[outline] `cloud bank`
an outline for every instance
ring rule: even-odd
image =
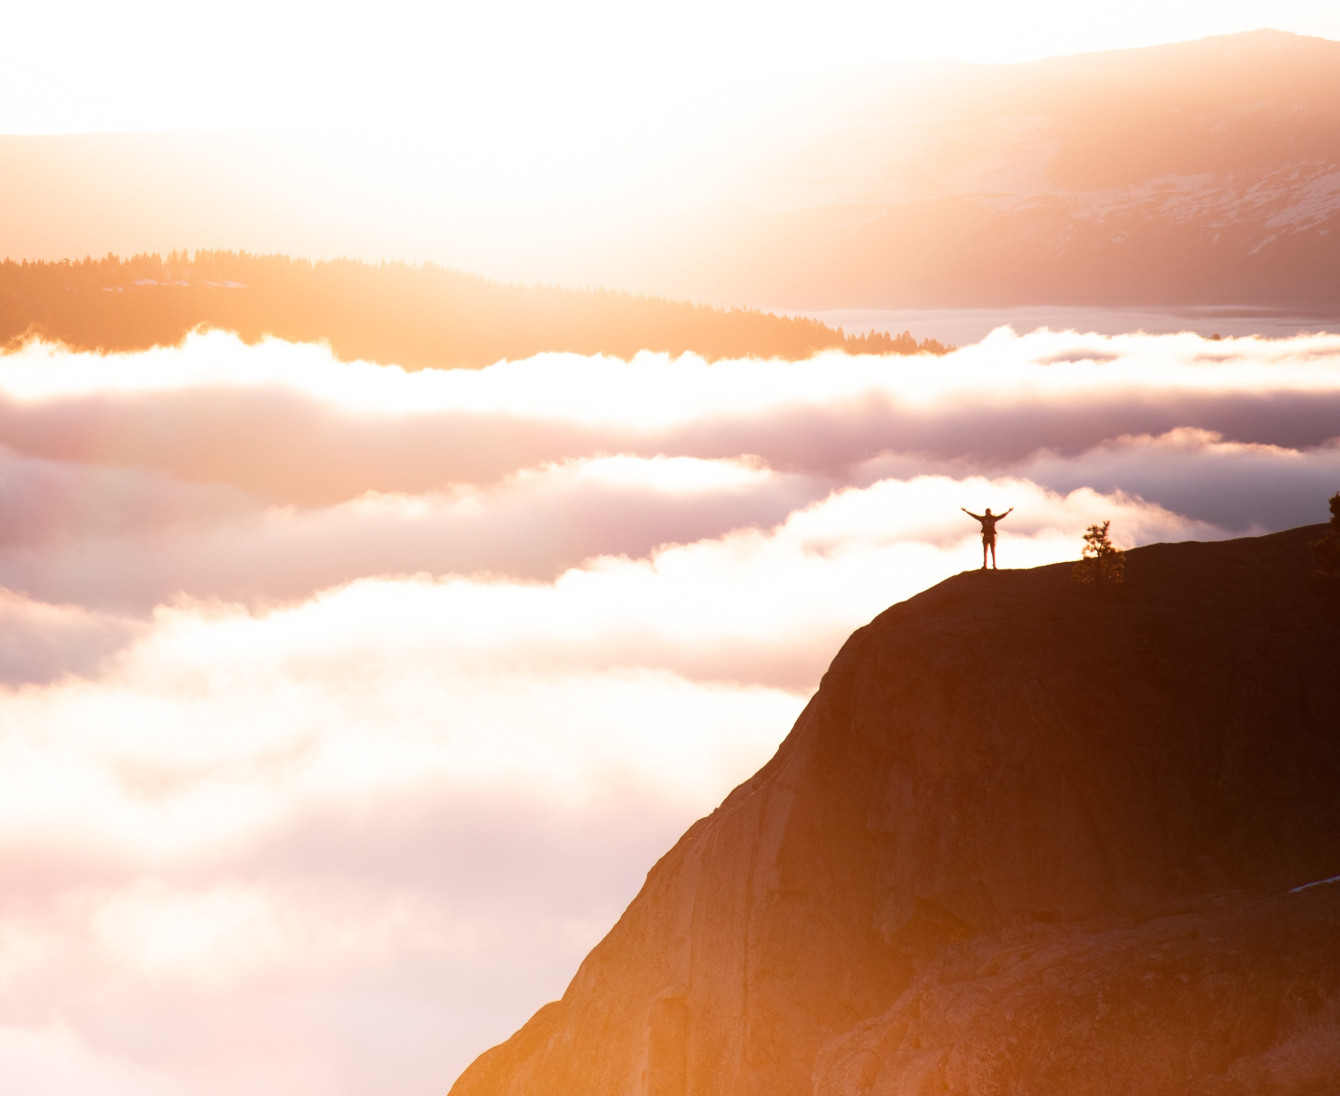
[[[30,1093],[299,1094],[442,1091],[468,1061],[556,995],[673,838],[775,750],[846,634],[891,603],[981,561],[976,525],[958,509],[1016,508],[1000,528],[1003,565],[1031,566],[1075,557],[1085,526],[1110,518],[1119,544],[1254,533],[1322,520],[1340,474],[1340,337],[1205,341],[1195,337],[1001,332],[943,359],[823,356],[801,363],[548,355],[474,372],[420,373],[333,360],[324,348],[195,335],[181,348],[102,358],[35,344],[0,361],[0,1089]]]

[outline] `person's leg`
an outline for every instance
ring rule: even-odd
[[[996,554],[996,543],[994,537],[990,542],[991,563],[992,569],[997,569]]]
[[[983,560],[982,569],[987,569],[987,559],[989,542],[984,536],[983,541]]]

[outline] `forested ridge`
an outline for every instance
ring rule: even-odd
[[[840,348],[852,353],[945,353],[949,348],[934,340],[872,332],[855,337],[811,319],[786,317],[752,309],[725,309],[610,291],[505,284],[430,264],[370,263],[347,259],[320,261],[228,251],[195,251],[70,261],[0,263],[0,344],[10,348],[38,335],[83,350],[122,351],[176,344],[197,327],[231,330],[250,343],[269,335],[295,341],[327,340],[337,357],[400,365],[408,369],[482,367],[502,359],[519,359],[547,350],[629,357],[641,350],[697,353],[708,359],[750,356],[801,359],[823,349]]]

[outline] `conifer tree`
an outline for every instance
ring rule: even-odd
[[[1110,520],[1106,520],[1100,524],[1091,524],[1085,534],[1081,558],[1072,569],[1072,578],[1076,581],[1100,587],[1109,587],[1121,584],[1124,578],[1124,551],[1115,547],[1109,538]]]
[[[1340,596],[1340,491],[1328,500],[1331,516],[1328,531],[1322,539],[1310,544],[1316,566],[1313,576],[1313,582],[1321,591]]]

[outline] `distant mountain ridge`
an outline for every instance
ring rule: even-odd
[[[230,252],[171,252],[166,260],[155,254],[53,263],[0,262],[0,349],[38,336],[81,350],[130,351],[177,344],[199,326],[232,330],[250,342],[271,335],[295,341],[328,341],[336,356],[408,368],[474,368],[549,351],[632,357],[641,350],[694,353],[709,359],[752,356],[802,359],[824,349],[887,354],[944,353],[948,348],[937,341],[875,332],[851,336],[817,321],[744,309],[724,309],[610,292],[506,285],[431,265],[367,264],[352,260],[317,262]]]
[[[482,1055],[457,1081],[452,1096],[885,1096],[933,1092],[967,1096],[1322,1096],[1340,1070],[1340,791],[1340,623],[1309,587],[1316,527],[1230,542],[1154,545],[1129,551],[1123,599],[1106,599],[1071,581],[1069,563],[1025,571],[966,572],[886,611],[848,640],[778,754],[660,860],[624,916],[584,962],[561,1000],[543,1007],[512,1039]]]
[[[1183,43],[1006,65],[948,63],[862,67],[799,77],[734,109],[728,103],[643,171],[598,181],[599,200],[573,204],[536,175],[524,201],[453,196],[453,164],[473,160],[468,148],[392,166],[377,144],[307,133],[0,136],[0,237],[12,258],[154,251],[186,244],[298,255],[424,260],[510,282],[599,287],[667,298],[791,310],[1039,305],[1259,305],[1328,315],[1340,313],[1340,43],[1271,30]]]
[[[861,72],[784,105],[798,117],[779,154],[761,158],[748,178],[721,253],[705,265],[742,298],[831,307],[946,306],[1034,304],[1265,304],[1336,309],[1340,302],[1340,43],[1271,31],[1171,45],[1052,59],[1019,65],[953,66],[906,78],[891,68]]]

